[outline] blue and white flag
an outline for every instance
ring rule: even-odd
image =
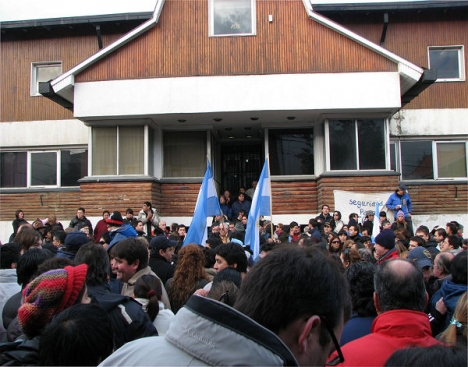
[[[375,243],[375,238],[380,232],[380,207],[379,200],[376,200],[375,210],[375,214],[373,224],[372,235],[371,240],[372,238],[372,243]]]
[[[222,215],[218,197],[213,178],[210,162],[208,160],[207,164],[207,168],[198,196],[193,217],[187,234],[184,240],[183,245],[194,243],[200,245],[205,246],[205,242],[207,237],[207,217],[212,216]]]
[[[267,157],[264,164],[253,198],[248,218],[244,244],[249,245],[253,252],[253,257],[255,260],[258,256],[260,251],[259,224],[259,216],[271,216],[271,185],[270,178],[268,157]]]

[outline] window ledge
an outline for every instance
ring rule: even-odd
[[[0,190],[0,194],[6,194],[27,193],[32,193],[53,192],[77,192],[81,191],[79,186],[74,186],[72,187],[55,187],[43,188],[45,187],[37,188],[1,188]]]

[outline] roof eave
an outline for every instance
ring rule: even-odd
[[[151,18],[108,46],[96,53],[65,73],[59,76],[49,83],[57,95],[73,104],[74,102],[74,92],[75,76],[116,50],[122,47],[152,28],[158,23],[163,7],[165,0],[157,0],[153,14]]]
[[[420,80],[424,72],[424,69],[410,62],[380,46],[357,34],[337,23],[314,11],[311,0],[302,0],[307,13],[308,17],[317,22],[335,31],[386,58],[394,62],[398,65],[398,72],[400,76],[401,94],[402,96]]]

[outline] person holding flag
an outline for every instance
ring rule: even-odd
[[[187,234],[184,239],[182,247],[192,243],[204,246],[207,238],[207,217],[210,217],[222,215],[217,193],[213,178],[210,161],[208,159],[207,163],[207,167],[198,196],[194,212],[194,215]]]
[[[271,208],[271,187],[269,167],[269,160],[267,156],[253,197],[248,219],[244,244],[246,246],[250,246],[253,252],[252,258],[256,259],[259,255],[260,251],[259,216],[271,216],[272,211]]]

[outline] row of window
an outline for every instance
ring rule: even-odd
[[[467,141],[440,141],[432,140],[398,141],[390,142],[389,161],[386,153],[387,141],[386,125],[384,120],[330,120],[325,125],[326,169],[328,171],[391,170],[400,172],[404,180],[466,179],[468,175]],[[89,174],[93,176],[136,175],[151,175],[149,168],[152,164],[148,127],[105,127],[92,129],[91,162],[91,172],[88,173],[88,150],[78,149],[18,152],[0,152],[0,183],[2,188],[27,187],[58,187],[77,186],[79,179]],[[277,176],[314,175],[314,132],[311,128],[295,130],[269,130],[267,137],[271,174]],[[207,132],[165,131],[163,135],[163,177],[202,177],[206,166],[207,140]]]

